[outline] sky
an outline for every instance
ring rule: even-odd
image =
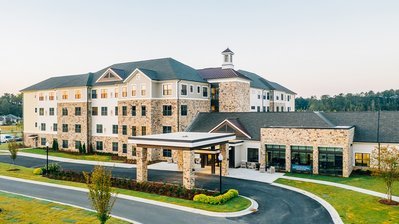
[[[373,0],[278,0],[244,1],[218,0],[184,1],[174,0],[162,1],[86,0],[50,1],[36,0],[0,0],[0,94],[7,92],[15,93],[24,88],[53,76],[80,74],[97,71],[112,64],[117,63],[167,57],[171,57],[194,68],[219,67],[222,63],[221,51],[228,47],[235,53],[234,60],[235,69],[242,69],[254,72],[269,80],[280,83],[303,97],[329,95],[351,92],[379,91],[389,89],[399,89],[399,0]]]

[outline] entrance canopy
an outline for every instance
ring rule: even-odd
[[[129,137],[128,143],[135,144],[139,147],[158,148],[184,149],[188,149],[193,150],[207,147],[227,142],[230,140],[234,140],[236,137],[234,133],[215,133],[193,132],[174,132],[176,133],[157,134],[153,135],[139,136]]]

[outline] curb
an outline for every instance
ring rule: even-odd
[[[122,194],[119,194],[115,197],[119,198],[134,201],[145,203],[158,206],[169,208],[202,215],[214,217],[219,217],[223,218],[232,217],[238,217],[247,215],[257,211],[258,207],[258,203],[254,200],[250,198],[243,196],[241,196],[251,201],[251,205],[246,209],[241,211],[235,212],[213,212],[200,209],[186,207],[169,203],[156,201]],[[22,182],[51,187],[59,188],[84,192],[88,192],[88,189],[77,187],[63,185],[43,182],[36,181],[23,179],[19,178],[4,176],[0,175],[0,179],[4,179]]]
[[[2,190],[0,190],[0,192],[1,192],[9,194],[17,195],[21,196],[35,199],[48,202],[64,205],[77,208],[84,210],[89,211],[96,213],[96,211],[94,210],[79,206],[67,203],[65,203],[57,201],[45,199],[38,197],[31,196],[23,194],[13,192]],[[112,217],[125,221],[136,224],[141,224],[140,222],[133,220],[110,214]]]
[[[271,185],[297,192],[309,197],[312,199],[317,201],[318,202],[327,210],[331,217],[334,223],[335,224],[344,224],[344,223],[338,213],[333,206],[323,199],[316,195],[307,191],[297,188],[281,184],[275,183],[271,183]]]

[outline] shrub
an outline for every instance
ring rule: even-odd
[[[42,168],[37,168],[33,170],[33,174],[36,175],[41,175],[43,173]]]
[[[56,173],[60,171],[61,170],[61,166],[57,163],[50,163],[48,166],[48,170],[49,174],[54,173]],[[40,169],[42,169],[42,173],[45,173],[46,175],[47,165],[45,165],[45,166]]]
[[[237,197],[239,195],[238,191],[234,189],[231,189],[226,192],[226,193],[216,196],[210,196],[203,194],[198,194],[194,196],[193,200],[198,202],[215,205],[225,204],[225,203],[233,198]]]
[[[54,139],[53,142],[52,147],[53,151],[58,151],[59,147],[57,139]]]

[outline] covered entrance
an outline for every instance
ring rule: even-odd
[[[148,180],[147,153],[147,148],[165,148],[178,151],[178,164],[179,170],[182,170],[183,174],[183,186],[187,189],[191,189],[195,187],[195,153],[202,150],[209,151],[209,147],[212,149],[218,146],[223,159],[221,163],[222,167],[222,175],[224,176],[228,174],[228,140],[235,140],[235,134],[227,133],[214,133],[192,132],[178,132],[174,133],[129,137],[128,143],[136,145],[137,165],[137,182],[144,182]]]

